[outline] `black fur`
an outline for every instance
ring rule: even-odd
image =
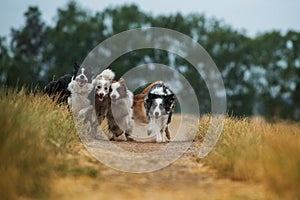
[[[150,114],[149,112],[152,105],[154,99],[159,98],[161,98],[163,101],[163,105],[165,109],[168,113],[169,114],[168,123],[168,125],[171,121],[172,114],[174,110],[175,104],[175,96],[173,92],[162,82],[153,86],[149,91],[145,99],[144,106],[145,106],[147,119],[150,120]],[[163,93],[161,94],[156,94],[151,92],[158,88],[162,88]]]
[[[68,84],[71,82],[72,78],[72,77],[75,78],[77,74],[80,67],[76,61],[74,64],[74,66],[73,75],[67,74],[63,76],[62,76],[56,80],[54,80],[50,82],[46,85],[44,90],[48,95],[50,97],[54,100],[57,100],[58,103],[67,103],[67,100],[71,93],[70,92],[67,88],[68,88]]]

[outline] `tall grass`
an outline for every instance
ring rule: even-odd
[[[216,146],[209,156],[205,158],[205,162],[216,169],[221,176],[229,177],[233,179],[258,182],[262,182],[266,187],[274,192],[279,198],[290,199],[300,199],[300,126],[294,122],[279,122],[271,124],[261,120],[253,120],[246,118],[239,119],[231,117],[228,117],[224,126],[223,132]],[[209,117],[205,117],[200,124],[198,137],[204,136],[208,126]]]
[[[26,92],[24,88],[20,91],[1,89],[0,96],[0,199],[15,199],[20,197],[39,198],[47,198],[51,191],[50,187],[54,178],[64,176],[87,176],[96,177],[102,166],[84,150],[76,134],[72,117],[66,106],[59,106],[46,96],[39,93]],[[217,144],[213,150],[204,160],[206,164],[216,169],[221,176],[239,180],[263,183],[267,188],[271,190],[281,199],[300,199],[300,125],[293,122],[279,122],[271,124],[261,120],[253,120],[246,118],[239,118],[228,117],[224,126],[223,132]],[[211,120],[209,117],[203,117],[200,124],[196,142],[201,143]]]
[[[48,195],[49,187],[54,170],[62,163],[58,158],[67,151],[69,145],[76,137],[71,117],[66,107],[57,105],[45,96],[40,94],[35,94],[31,92],[26,92],[24,88],[20,91],[1,88],[0,96],[0,152],[0,189],[1,199],[14,199],[19,196],[36,197],[45,197]]]

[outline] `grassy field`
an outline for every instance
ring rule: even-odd
[[[156,172],[141,174],[122,173],[109,168],[99,162],[87,152],[76,134],[72,117],[66,106],[59,106],[54,103],[46,96],[29,92],[2,89],[0,93],[0,159],[0,199],[128,199],[201,199],[300,199],[300,125],[294,122],[279,121],[275,123],[268,123],[259,118],[227,118],[221,137],[213,151],[203,159],[197,158],[198,149],[209,125],[210,117],[206,116],[201,119],[198,132],[193,146],[183,156],[170,166]],[[140,148],[150,146],[147,144],[140,144]],[[124,147],[128,144],[123,142]]]

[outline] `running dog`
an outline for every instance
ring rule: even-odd
[[[79,66],[77,63],[74,63],[74,68],[73,75],[67,74],[63,76],[62,76],[56,80],[53,80],[46,85],[44,89],[44,90],[48,95],[48,96],[57,101],[57,103],[67,103],[68,98],[70,95],[71,94],[69,90],[67,89],[69,84],[72,80],[77,74],[80,67]]]
[[[112,70],[108,69],[106,69],[93,80],[92,83],[95,89],[95,93],[94,97],[95,105],[96,117],[97,115],[99,125],[101,125],[104,119],[107,118],[109,130],[113,133],[113,137],[109,139],[111,139],[112,140],[116,138],[121,135],[122,135],[123,131],[119,128],[113,117],[113,116],[111,108],[111,101],[110,97],[111,85],[113,80],[115,76],[115,74]]]
[[[153,85],[145,98],[144,104],[146,111],[146,115],[149,121],[150,121],[148,127],[147,131],[148,135],[152,134],[156,135],[156,142],[166,142],[165,135],[169,141],[171,139],[169,130],[168,126],[171,121],[172,115],[174,109],[175,103],[175,96],[171,89],[166,86],[164,82],[160,81]]]
[[[110,94],[111,102],[111,107],[113,115],[115,121],[118,125],[125,133],[127,140],[131,140],[133,139],[129,136],[132,134],[133,124],[132,116],[133,114],[132,108],[133,104],[133,94],[127,87],[124,79],[120,78],[118,82],[116,82],[112,83],[111,88],[112,90]]]
[[[93,85],[90,83],[88,83],[88,79],[84,72],[85,72],[85,68],[81,68],[81,73],[77,76],[69,83],[68,88],[68,89],[71,93],[71,94],[68,98],[68,102],[70,110],[72,111],[75,116],[84,115],[85,111],[90,107],[92,106],[90,99],[88,98],[90,94],[93,89]]]

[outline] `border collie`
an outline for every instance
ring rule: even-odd
[[[133,124],[132,116],[133,114],[132,108],[133,104],[133,94],[127,87],[124,79],[120,77],[119,81],[112,83],[111,88],[112,90],[110,94],[111,102],[111,107],[113,115],[115,121],[118,125],[125,133],[127,140],[131,140],[133,139],[129,136],[132,134]]]
[[[156,142],[166,142],[165,135],[169,141],[171,139],[169,130],[168,125],[171,121],[172,115],[174,109],[175,103],[175,96],[171,89],[165,85],[165,83],[161,81],[151,87],[145,99],[144,103],[148,120],[150,120],[147,131],[148,135],[152,134],[156,135]]]
[[[46,85],[44,89],[48,96],[57,101],[57,103],[67,103],[67,100],[71,93],[70,92],[67,88],[68,88],[68,85],[71,81],[73,79],[71,78],[76,76],[80,67],[77,63],[74,63],[74,67],[73,76],[69,74],[67,74],[58,78],[57,80],[54,80],[50,82]]]
[[[155,82],[146,87],[140,94],[136,94],[134,97],[133,106],[133,116],[134,122],[143,125],[145,125],[149,123],[149,121],[146,115],[146,109],[145,111],[144,101],[150,89],[155,85],[159,83],[160,83],[160,81],[156,81],[158,82]]]
[[[84,115],[84,111],[89,107],[92,106],[91,102],[88,97],[93,89],[93,85],[90,83],[88,83],[88,79],[84,72],[85,72],[85,68],[81,68],[81,73],[74,78],[68,85],[68,89],[71,93],[72,94],[68,97],[68,101],[69,107],[75,116]]]
[[[113,80],[115,76],[115,74],[112,70],[108,69],[107,69],[103,71],[103,72],[96,76],[96,77],[92,82],[93,85],[95,89],[95,93],[94,97],[95,105],[96,117],[97,115],[99,125],[101,125],[104,119],[107,118],[108,126],[109,130],[113,133],[113,137],[109,139],[111,139],[112,140],[121,135],[122,135],[123,131],[119,128],[117,124],[114,120],[111,108],[111,101],[110,97],[111,85]]]

